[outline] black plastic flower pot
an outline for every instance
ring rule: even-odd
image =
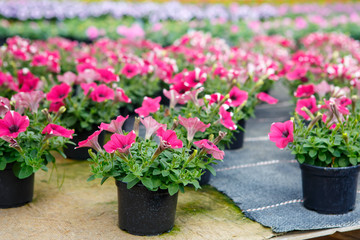
[[[232,142],[229,146],[226,145],[225,149],[228,150],[232,150],[239,149],[243,147],[244,138],[245,134],[245,132],[241,130],[238,130],[240,131],[234,133],[233,137]],[[241,119],[238,123],[244,130],[246,125],[246,121],[245,119]]]
[[[359,170],[359,166],[354,166],[337,168],[321,167],[304,164],[300,164],[302,175],[302,181],[304,206],[308,209],[324,214],[344,214],[354,209],[356,200],[357,190],[357,183]]]
[[[178,194],[171,196],[170,195],[167,190],[149,191],[146,187],[141,184],[136,185],[130,189],[127,189],[127,185],[121,181],[116,181],[118,192],[118,204],[119,228],[131,234],[136,235],[145,236],[158,235],[170,231],[174,225]]]
[[[15,176],[13,172],[12,168],[14,164],[7,164],[6,169],[0,171],[0,208],[8,208],[19,207],[24,205],[32,201],[33,197],[34,187],[34,173],[29,177],[24,179],[20,179]]]
[[[211,175],[212,175],[210,171],[207,169],[205,169],[204,172],[199,181],[200,186],[206,185],[209,184],[210,178],[211,180]]]
[[[79,160],[86,160],[90,157],[88,153],[89,148],[85,147],[76,149],[74,148],[77,147],[79,142],[85,140],[98,129],[93,129],[95,130],[87,131],[79,131],[79,132],[75,130],[76,136],[73,136],[73,137],[72,141],[77,145],[70,144],[66,144],[66,145],[63,150],[68,159]],[[106,132],[102,131],[98,138],[98,139],[100,146],[103,146],[104,144],[105,133]]]

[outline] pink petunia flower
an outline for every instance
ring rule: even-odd
[[[232,121],[232,113],[227,111],[226,110],[224,106],[221,106],[219,111],[220,117],[220,123],[225,127],[231,130],[235,130],[237,129],[237,125]]]
[[[63,83],[59,85],[53,86],[49,93],[47,93],[46,98],[48,101],[55,102],[61,102],[67,97],[71,90],[71,88],[68,84],[64,83]]]
[[[330,92],[330,85],[326,82],[328,81],[323,80],[322,82],[316,85],[315,84],[314,90],[319,96],[320,98],[324,97],[326,93]]]
[[[106,130],[113,133],[123,134],[122,129],[122,127],[124,123],[128,118],[129,116],[124,117],[122,116],[118,116],[116,119],[111,121],[110,124],[102,123],[101,124],[99,128],[102,130]]]
[[[121,71],[121,74],[125,75],[128,79],[132,78],[140,73],[141,71],[140,67],[136,64],[127,63],[123,68]]]
[[[85,147],[89,147],[94,149],[98,152],[101,152],[102,150],[98,141],[98,138],[102,131],[103,130],[99,130],[97,131],[96,131],[85,140],[79,142],[77,147],[75,147],[75,149]]]
[[[60,108],[61,107],[66,105],[62,102],[51,102],[50,106],[49,107],[49,112],[58,112]]]
[[[132,103],[130,102],[132,102],[130,98],[126,95],[123,89],[119,87],[117,87],[115,91],[115,95],[114,100],[118,102]]]
[[[147,117],[143,119],[140,119],[141,122],[145,127],[146,128],[145,139],[150,139],[150,137],[160,128],[164,128],[162,129],[166,130],[167,126],[168,125],[159,123],[154,119],[150,116]]]
[[[109,69],[103,68],[101,68],[96,70],[98,72],[100,80],[99,78],[99,80],[104,82],[107,83],[114,82],[118,82],[119,80],[119,76],[115,74],[111,71]]]
[[[95,83],[81,83],[80,85],[84,92],[84,95],[87,96],[89,92],[93,91],[97,86],[97,84]]]
[[[159,110],[160,108],[160,104],[161,98],[160,96],[153,99],[145,96],[141,107],[134,110],[140,117],[145,117],[149,115],[151,113],[153,113]]]
[[[91,99],[96,102],[102,102],[108,100],[114,100],[114,90],[110,88],[103,84],[102,84],[98,86],[90,93],[90,95]]]
[[[205,150],[207,154],[211,154],[215,159],[221,160],[223,159],[225,154],[224,151],[219,150],[217,146],[212,142],[206,139],[205,139],[198,141],[194,142],[194,145],[201,149],[205,149]]]
[[[164,96],[168,98],[170,100],[170,104],[169,106],[170,108],[174,108],[178,103],[180,104],[184,104],[188,101],[190,97],[186,94],[181,94],[176,91],[177,90],[172,89],[168,90],[164,89],[163,92]]]
[[[99,37],[99,31],[95,26],[91,26],[86,30],[86,34],[89,39],[93,40]]]
[[[191,143],[196,133],[196,132],[200,131],[203,132],[212,124],[205,124],[202,122],[201,122],[199,118],[184,118],[180,115],[178,116],[179,120],[179,123],[186,128],[187,132],[187,140]]]
[[[304,119],[309,120],[310,118],[305,111],[301,110],[303,107],[307,107],[310,111],[312,113],[314,113],[319,110],[316,103],[316,98],[313,96],[310,97],[310,98],[298,100],[295,110],[298,114],[304,118]]]
[[[6,136],[7,137],[16,138],[19,134],[20,133],[26,131],[26,130],[29,125],[29,120],[27,116],[21,116],[18,112],[12,111],[8,111],[5,115],[3,119],[0,119],[0,137]]]
[[[209,102],[209,105],[216,104],[220,103],[224,98],[225,97],[221,94],[219,93],[215,93],[210,95],[205,95],[205,99]],[[225,104],[229,104],[228,100],[227,102],[226,100]]]
[[[309,84],[307,85],[299,85],[295,93],[294,92],[294,96],[298,98],[305,97],[309,97],[315,93],[315,85],[313,84]]]
[[[15,108],[18,112],[22,112],[25,110],[23,109],[28,109],[32,112],[34,113],[38,111],[39,106],[40,102],[44,99],[46,95],[41,91],[32,91],[30,92],[20,92],[12,96],[11,101],[15,101]]]
[[[257,99],[258,99],[269,104],[276,104],[278,101],[279,100],[263,92],[261,92],[256,95]]]
[[[71,86],[72,85],[76,82],[77,78],[77,75],[74,73],[69,71],[67,72],[66,72],[62,75],[58,75],[57,77],[60,82],[65,83]]]
[[[11,107],[10,102],[7,98],[3,97],[0,97],[0,117],[4,117],[7,112],[10,111]]]
[[[63,127],[59,125],[53,124],[49,124],[43,129],[42,134],[46,134],[50,136],[48,137],[58,136],[73,139],[72,134],[74,134],[74,130],[70,130]]]
[[[277,147],[281,149],[286,148],[287,144],[293,142],[293,122],[290,120],[283,123],[279,122],[271,124],[270,133],[268,134],[270,141],[275,142]]]
[[[229,93],[230,97],[230,106],[237,107],[243,104],[248,98],[248,92],[241,90],[238,87],[234,86],[230,91]]]
[[[157,135],[160,139],[160,149],[163,150],[169,148],[177,149],[178,148],[182,148],[183,146],[183,142],[177,138],[175,131],[171,130],[164,130],[164,129],[160,127],[157,131]]]
[[[136,135],[134,131],[132,131],[127,134],[128,135],[124,135],[116,134],[116,133],[111,136],[111,140],[107,142],[104,146],[105,151],[109,153],[113,153],[116,151],[120,152],[121,153],[129,154],[129,150],[131,147],[134,142],[135,144]]]
[[[207,79],[207,73],[198,68],[194,68],[196,69],[192,71],[188,71],[183,74],[184,76],[184,85],[191,88],[197,88],[203,85],[203,84]]]

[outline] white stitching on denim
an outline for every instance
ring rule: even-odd
[[[259,211],[265,210],[271,208],[277,207],[289,204],[298,203],[300,203],[304,201],[303,199],[295,199],[293,200],[287,201],[276,204],[263,207],[250,209],[244,210],[244,212],[248,212]]]
[[[245,138],[245,142],[249,142],[260,141],[268,141],[269,139],[269,137],[267,136],[263,136],[259,137],[253,137]]]
[[[245,168],[250,167],[262,166],[266,165],[282,163],[295,163],[298,161],[294,159],[292,160],[276,160],[266,161],[255,163],[239,165],[229,167],[225,168],[221,168],[215,170],[218,172],[230,170]]]

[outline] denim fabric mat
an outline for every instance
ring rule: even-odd
[[[287,91],[280,91],[278,88],[272,95],[281,99],[278,105],[271,106],[267,105],[260,105],[256,112],[257,119],[251,119],[247,122],[244,146],[243,149],[226,151],[224,162],[216,166],[217,172],[217,176],[211,178],[210,184],[231,198],[242,210],[247,217],[258,222],[263,225],[269,227],[275,232],[287,232],[295,230],[311,230],[352,226],[360,225],[360,192],[359,190],[355,210],[349,213],[341,215],[327,215],[321,214],[305,209],[302,204],[301,172],[298,164],[288,150],[279,150],[274,143],[270,142],[267,137],[271,123],[275,121],[284,121],[289,119],[289,113],[294,109],[284,95]]]

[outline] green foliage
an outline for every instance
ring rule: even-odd
[[[318,121],[314,127],[310,129],[300,120],[296,121],[294,133],[294,141],[288,145],[299,162],[317,166],[328,167],[345,167],[360,164],[360,142],[358,129],[360,128],[360,114],[354,114],[348,115],[346,121],[342,123],[338,123],[335,129],[329,129],[322,121]]]

